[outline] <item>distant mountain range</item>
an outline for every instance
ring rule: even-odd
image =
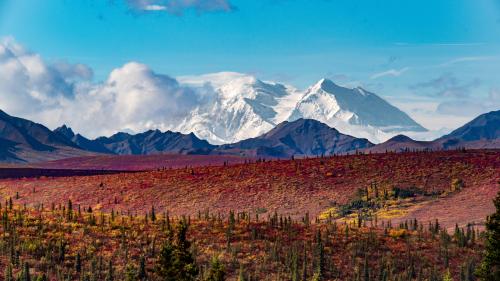
[[[312,119],[320,121],[346,134],[367,139],[377,143],[388,139],[398,133],[409,132],[423,132],[427,130],[413,120],[406,114],[378,96],[362,88],[348,88],[342,87],[327,79],[323,79],[304,91],[299,91],[293,87],[273,82],[266,82],[247,75],[236,73],[219,73],[195,80],[181,80],[181,82],[196,86],[211,84],[215,91],[213,99],[204,105],[193,110],[178,123],[166,121],[166,126],[172,130],[185,133],[193,132],[198,136],[214,144],[225,144],[238,142],[250,138],[254,138],[268,132],[279,124],[286,121],[291,122],[300,119]]]
[[[34,162],[52,160],[70,157],[87,155],[92,154],[87,151],[83,150],[69,139],[62,136],[50,130],[44,126],[21,118],[13,117],[0,110],[0,162]]]
[[[395,136],[387,141],[370,148],[369,151],[376,152],[393,151],[398,152],[408,150],[422,150],[427,149],[432,150],[464,148],[477,149],[487,149],[500,149],[500,110],[483,114],[479,116],[463,126],[455,130],[449,134],[441,137],[433,141],[416,141],[406,136],[402,135]]]
[[[215,146],[210,144],[206,141],[198,138],[192,133],[186,135],[170,131],[164,132],[157,130],[150,130],[146,132],[134,135],[126,133],[118,133],[110,137],[100,137],[94,140],[90,140],[84,137],[79,134],[75,135],[71,128],[64,126],[57,128],[54,132],[71,140],[74,144],[87,151],[99,153],[125,155],[145,155],[165,153],[182,154],[208,154]]]
[[[164,132],[153,130],[138,134],[118,133],[110,137],[100,137],[92,141],[79,134],[75,134],[71,128],[64,126],[52,131],[42,125],[21,118],[13,117],[0,110],[0,162],[37,162],[81,156],[100,154],[131,155],[176,154],[198,154],[237,155],[252,157],[271,157],[288,158],[292,156],[317,156],[362,151],[378,152],[433,149],[434,150],[462,148],[500,148],[500,111],[494,111],[480,116],[449,134],[432,141],[416,141],[401,134],[377,145],[364,138],[358,138],[344,134],[320,121],[300,118],[294,121],[285,121],[260,136],[229,144],[214,145],[197,137],[193,133],[185,134],[170,131]],[[409,126],[419,126],[414,124],[408,118]]]

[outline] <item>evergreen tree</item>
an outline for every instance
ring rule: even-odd
[[[43,273],[44,274],[40,274],[37,278],[36,281],[48,281],[48,280],[47,276]]]
[[[73,214],[73,207],[72,202],[69,198],[68,203],[67,221],[68,220],[72,220]]]
[[[317,244],[316,253],[317,254],[316,273],[318,280],[323,280],[325,276],[324,277],[325,271],[325,254],[324,247],[321,236],[321,231],[320,233],[319,229],[316,235]]]
[[[291,263],[291,280],[294,281],[299,281],[300,275],[299,273],[298,256],[297,252],[295,250],[292,252]]]
[[[315,273],[312,278],[311,281],[320,281],[322,280],[319,273]]]
[[[370,275],[368,261],[366,254],[365,257],[363,267],[363,280],[366,281],[370,281]],[[410,277],[409,279],[411,279]]]
[[[6,269],[5,268],[4,279],[6,281],[14,281],[14,279],[12,269],[12,265],[9,263]]]
[[[76,272],[80,273],[81,271],[81,257],[79,252],[78,252],[76,257],[75,264],[75,268]]]
[[[106,279],[104,280],[109,281],[114,281],[114,271],[112,261],[110,260],[108,264],[108,271],[106,275]]]
[[[447,270],[443,276],[443,281],[453,281],[453,279],[449,270]]]
[[[190,243],[186,237],[188,226],[186,221],[182,221],[178,224],[174,238],[170,233],[168,238],[163,245],[155,268],[158,275],[163,281],[188,281],[195,280],[198,274],[198,270],[193,257],[189,250],[190,248]]]
[[[307,281],[307,252],[306,245],[304,245],[303,257],[302,272],[302,281]]]
[[[487,281],[500,280],[500,192],[499,192],[493,202],[496,208],[496,212],[487,218],[486,227],[486,236],[485,247],[486,249],[484,255],[483,260],[479,267],[477,271],[477,276],[482,280]]]
[[[224,267],[217,256],[216,256],[212,258],[211,265],[210,269],[207,276],[205,280],[208,281],[224,281],[225,279],[225,271]]]
[[[136,269],[132,264],[128,264],[126,267],[125,272],[125,281],[132,281],[143,280],[139,278],[138,279],[138,274]]]
[[[139,272],[138,270],[137,276],[139,280],[145,280],[147,277],[146,269],[146,265],[144,256],[141,256],[140,261],[139,268]]]
[[[21,277],[21,280],[24,281],[31,281],[31,279],[29,265],[26,261],[23,266]]]
[[[154,206],[152,206],[151,213],[151,221],[154,222],[156,221],[156,214]]]
[[[239,274],[238,279],[238,281],[246,281],[247,279],[246,280],[244,269],[242,264],[240,264]]]

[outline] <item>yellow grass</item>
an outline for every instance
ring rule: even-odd
[[[408,211],[407,210],[399,209],[384,209],[380,210],[375,213],[378,218],[381,219],[392,219],[402,217],[406,215],[407,215]]]

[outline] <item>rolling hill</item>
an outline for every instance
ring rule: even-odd
[[[53,132],[44,126],[28,120],[11,116],[0,110],[0,160],[3,162],[12,162],[16,163],[52,160],[78,156],[90,155],[91,153],[81,149],[74,143],[66,138],[59,135]]]
[[[220,146],[214,152],[226,153],[231,152],[251,156],[262,156],[287,158],[293,156],[310,156],[331,155],[340,153],[344,153],[373,146],[367,139],[359,139],[351,136],[345,135],[336,130],[318,121],[310,119],[299,119],[292,122],[286,121],[280,124],[270,131],[256,138],[249,139],[233,144]]]

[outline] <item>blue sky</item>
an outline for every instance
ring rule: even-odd
[[[183,0],[0,0],[0,37],[9,37],[49,62],[63,61],[88,65],[94,72],[94,81],[105,80],[113,69],[131,61],[143,62],[156,72],[167,74],[173,77],[224,71],[250,73],[262,79],[273,80],[304,88],[325,76],[343,85],[360,85],[381,95],[407,112],[418,121],[433,129],[456,126],[484,110],[493,108],[499,104],[500,94],[500,0],[421,0],[417,1],[319,0],[196,0],[194,7]],[[462,110],[464,102],[471,105],[470,109]]]

